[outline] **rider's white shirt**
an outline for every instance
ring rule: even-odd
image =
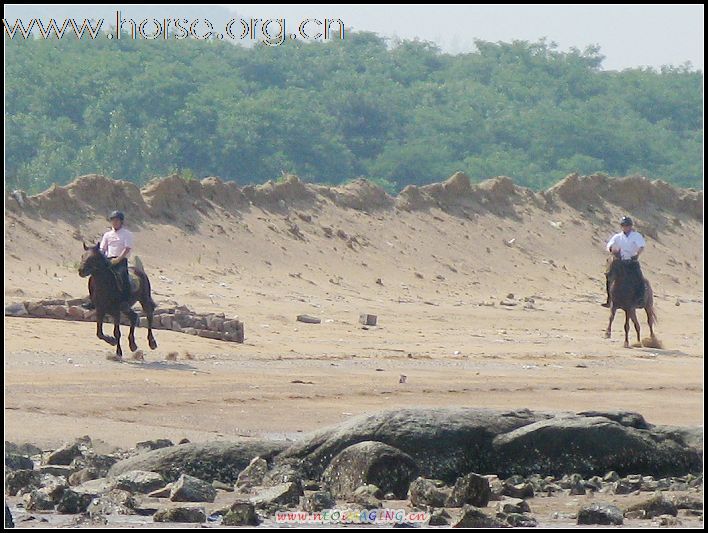
[[[104,234],[101,242],[100,249],[109,257],[117,257],[122,253],[125,248],[133,248],[133,234],[122,226],[118,231],[112,229]]]
[[[614,235],[607,244],[607,250],[610,251],[614,247],[620,248],[620,253],[621,259],[625,260],[630,259],[638,253],[639,249],[645,247],[646,243],[644,237],[638,232],[633,230],[628,234],[626,236],[624,232],[620,232]]]

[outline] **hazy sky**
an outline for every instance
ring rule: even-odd
[[[456,53],[474,51],[474,40],[499,41],[524,40],[535,41],[543,37],[556,42],[561,50],[599,44],[605,58],[603,68],[610,70],[641,66],[681,65],[689,60],[695,68],[703,69],[703,5],[565,5],[475,5],[471,6],[449,5],[283,5],[215,4],[149,5],[141,4],[111,5],[107,4],[77,5],[5,4],[5,18],[12,22],[15,18],[46,17],[103,18],[115,21],[115,10],[141,21],[145,17],[166,17],[207,18],[217,25],[233,18],[285,18],[287,27],[294,30],[300,21],[309,18],[338,18],[355,30],[373,31],[383,36],[434,41],[446,52]]]
[[[703,69],[703,25],[704,7],[700,5],[570,5],[566,6],[550,5],[482,5],[466,6],[441,4],[432,6],[416,5],[255,5],[220,5],[243,16],[265,18],[272,17],[299,20],[307,18],[341,18],[347,26],[357,30],[368,30],[387,36],[405,38],[418,38],[435,42],[445,51],[454,53],[474,50],[474,39],[492,41],[529,40],[534,41],[542,37],[557,42],[562,51],[574,47],[582,49],[591,44],[599,44],[606,58],[603,65],[606,70],[640,66],[680,65],[689,60],[697,68]]]

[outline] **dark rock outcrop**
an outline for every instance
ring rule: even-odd
[[[285,444],[280,442],[257,440],[246,440],[235,442],[224,442],[192,443],[150,451],[118,462],[111,469],[109,473],[112,477],[131,470],[147,470],[160,473],[168,482],[177,480],[183,473],[210,482],[216,480],[226,483],[235,483],[239,473],[250,463],[251,459],[257,456],[269,459],[284,449]]]

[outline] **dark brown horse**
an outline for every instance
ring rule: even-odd
[[[610,339],[611,333],[611,327],[617,310],[622,308],[625,312],[625,338],[624,347],[629,349],[629,321],[631,320],[635,328],[637,336],[637,342],[641,344],[640,327],[636,312],[642,285],[644,285],[644,308],[646,312],[652,341],[656,341],[653,328],[656,323],[656,315],[653,305],[653,292],[648,280],[643,278],[637,262],[633,260],[616,260],[612,263],[611,272],[613,279],[610,285],[611,313],[605,337]]]
[[[152,299],[149,279],[141,267],[134,267],[130,269],[138,279],[138,286],[131,294],[131,298],[127,305],[121,310],[120,292],[115,274],[111,269],[110,260],[100,251],[100,243],[88,248],[84,242],[83,246],[85,251],[82,257],[79,269],[79,276],[84,277],[90,276],[89,283],[91,298],[96,310],[97,337],[112,345],[116,345],[116,358],[122,358],[122,351],[120,345],[120,318],[123,311],[130,319],[129,346],[134,353],[137,349],[134,336],[134,331],[138,321],[138,315],[130,307],[138,300],[147,318],[148,326],[147,340],[151,349],[155,349],[157,345],[152,332],[153,315],[156,305]],[[114,317],[114,337],[103,335],[103,321],[106,314]]]

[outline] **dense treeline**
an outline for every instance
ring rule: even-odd
[[[64,184],[78,175],[96,172],[142,184],[152,177],[180,170],[185,177],[218,176],[244,183],[260,182],[292,172],[307,180],[334,183],[365,175],[394,191],[404,186],[439,181],[460,169],[475,179],[507,174],[523,185],[544,188],[570,172],[624,175],[638,173],[684,186],[702,187],[702,73],[687,66],[603,72],[598,48],[560,52],[545,42],[477,43],[478,52],[461,55],[445,55],[429,43],[405,41],[392,46],[372,33],[348,33],[344,41],[308,44],[290,41],[279,47],[257,46],[249,49],[223,42],[120,40],[6,40],[6,187],[38,191],[55,182]]]

